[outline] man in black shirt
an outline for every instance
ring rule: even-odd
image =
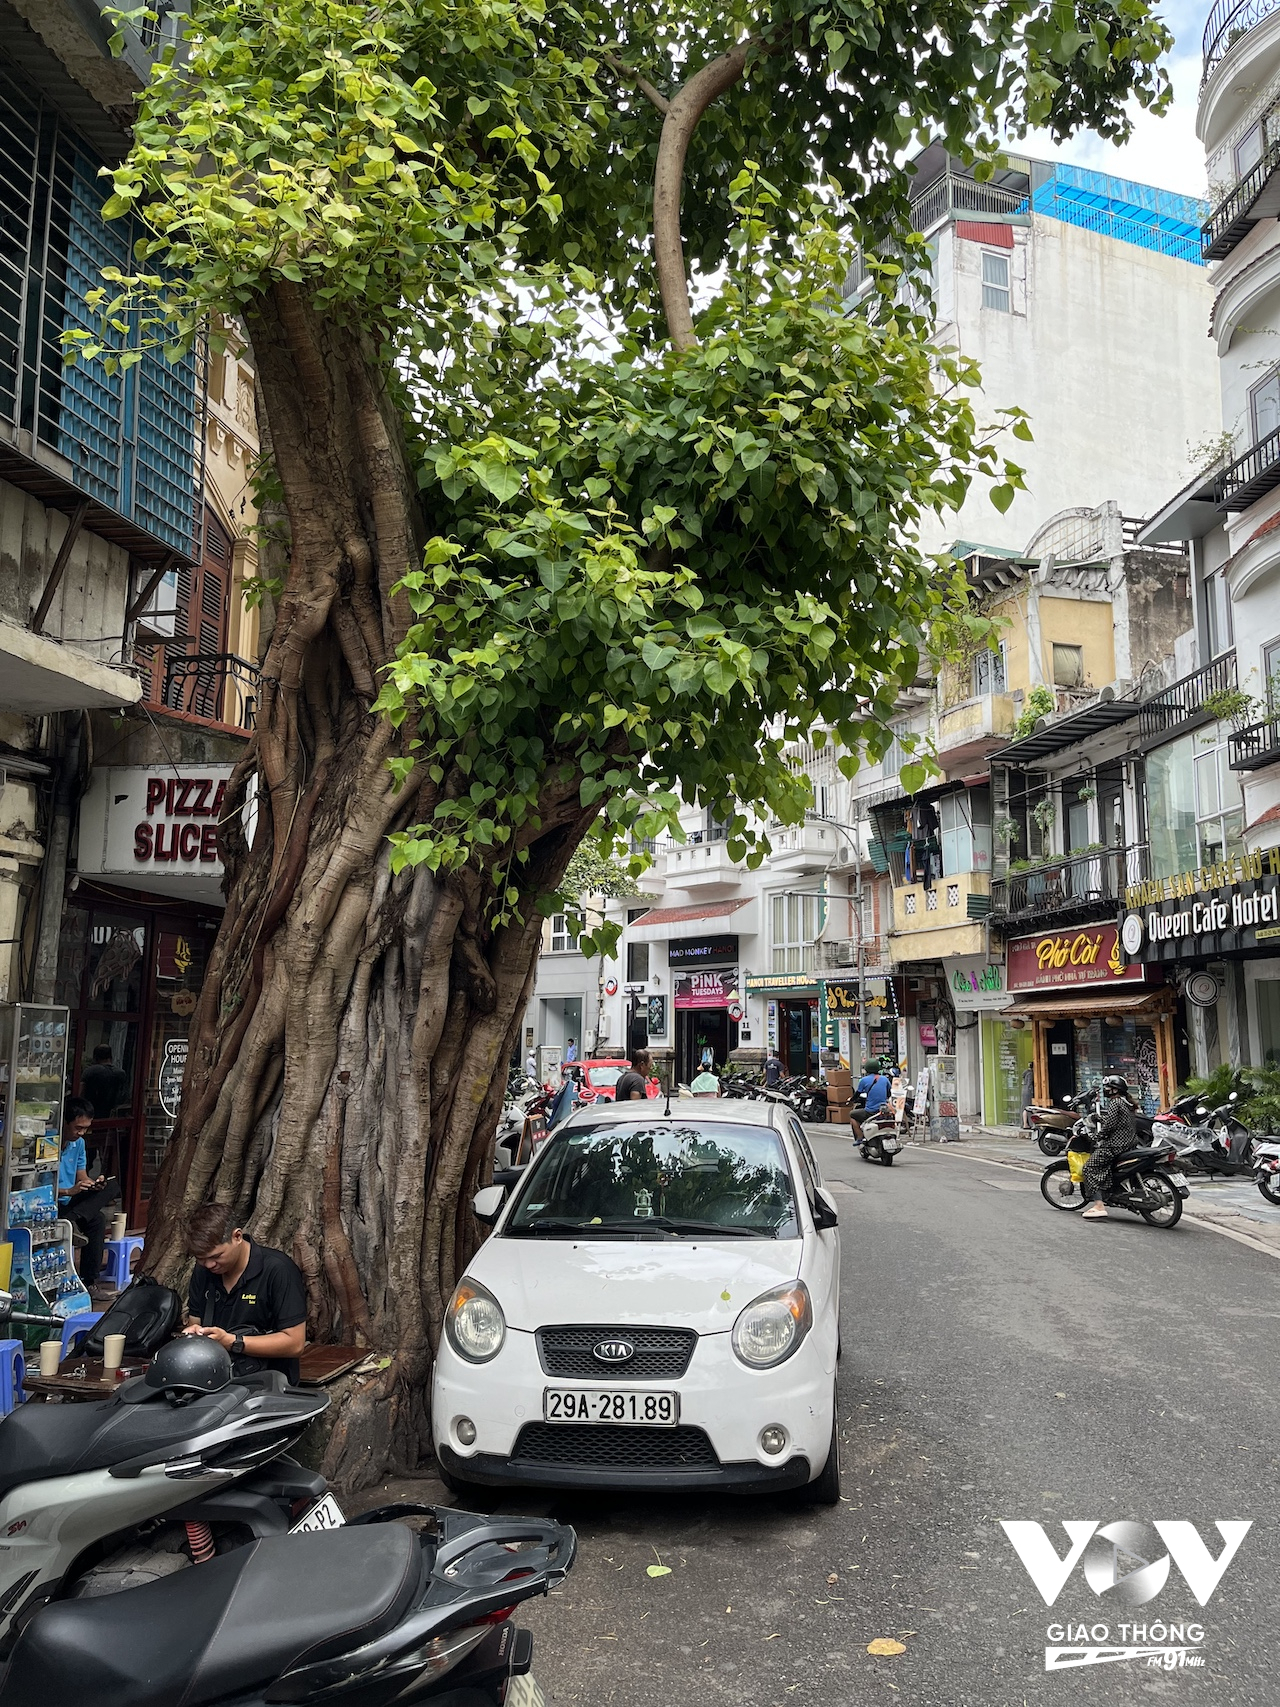
[[[646,1050],[636,1050],[633,1055],[630,1066],[620,1077],[615,1087],[615,1102],[646,1099],[648,1095],[648,1081],[654,1074],[653,1056]]]
[[[253,1242],[244,1234],[229,1206],[214,1203],[201,1206],[187,1219],[186,1248],[197,1259],[189,1287],[187,1333],[209,1336],[230,1351],[234,1374],[244,1374],[267,1368],[280,1370],[292,1385],[299,1381],[299,1359],[306,1337],[306,1293],[301,1271],[285,1253]]]

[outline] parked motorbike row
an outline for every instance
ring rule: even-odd
[[[325,1702],[353,1707],[420,1701],[435,1707],[500,1707],[510,1679],[530,1670],[532,1639],[510,1621],[518,1605],[561,1581],[575,1560],[574,1531],[548,1520],[475,1514],[408,1503],[385,1505],[346,1522],[322,1478],[291,1460],[286,1451],[330,1402],[327,1394],[290,1388],[276,1371],[234,1377],[227,1352],[207,1339],[179,1339],[160,1349],[145,1375],[124,1382],[110,1400],[50,1407],[18,1406],[0,1426],[0,1707],[75,1701],[86,1707],[258,1707]],[[52,1317],[13,1310],[10,1295],[0,1292],[0,1319],[52,1324]]]
[[[1263,1197],[1280,1207],[1280,1141],[1251,1131],[1234,1111],[1235,1092],[1226,1103],[1210,1110],[1195,1093],[1179,1097],[1168,1110],[1153,1116],[1138,1112],[1133,1116],[1139,1135],[1153,1148],[1167,1152],[1170,1163],[1183,1172],[1206,1178],[1248,1177],[1253,1179]],[[1069,1148],[1080,1154],[1078,1136],[1088,1136],[1089,1125],[1097,1119],[1099,1093],[1096,1089],[1065,1100],[1062,1107],[1031,1106],[1027,1111],[1028,1124],[1042,1153],[1056,1158]]]

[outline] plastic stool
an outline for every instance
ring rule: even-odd
[[[7,1416],[26,1398],[22,1385],[25,1370],[25,1359],[23,1342],[15,1339],[0,1340],[0,1415]]]
[[[126,1235],[123,1239],[106,1241],[104,1247],[104,1267],[99,1279],[102,1283],[114,1285],[119,1289],[127,1287],[132,1279],[130,1261],[133,1250],[141,1250],[145,1242],[142,1236]]]
[[[87,1335],[102,1317],[103,1312],[82,1312],[73,1315],[65,1320],[62,1327],[60,1360],[66,1357],[69,1349],[76,1349],[72,1342],[76,1341],[79,1336]]]

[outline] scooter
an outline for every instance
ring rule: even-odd
[[[289,1388],[279,1372],[236,1378],[220,1390],[176,1403],[138,1378],[122,1382],[112,1399],[50,1406],[20,1405],[0,1423],[0,1658],[28,1619],[47,1603],[67,1596],[106,1596],[181,1570],[220,1551],[252,1540],[342,1524],[343,1516],[324,1479],[283,1455],[330,1403],[325,1392]],[[0,1319],[62,1328],[60,1319],[13,1309],[10,1294],[0,1292]]]
[[[860,1155],[864,1161],[879,1163],[887,1167],[891,1166],[903,1147],[892,1112],[886,1105],[884,1109],[860,1118],[861,1137],[859,1147]]]
[[[1255,1180],[1260,1193],[1271,1204],[1280,1206],[1280,1141],[1269,1139],[1256,1143],[1254,1155],[1256,1167]]]
[[[36,1701],[92,1707],[169,1707],[179,1702],[208,1707],[264,1707],[292,1703],[387,1707],[392,1703],[429,1702],[432,1707],[501,1707],[511,1678],[530,1670],[532,1638],[509,1621],[517,1606],[564,1579],[573,1562],[577,1541],[571,1529],[549,1521],[404,1506],[381,1508],[331,1533],[264,1539],[107,1601],[92,1599],[57,1602],[36,1613],[20,1632],[0,1685],[0,1707],[29,1707]]]
[[[1049,1156],[1059,1156],[1066,1149],[1071,1130],[1078,1117],[1068,1098],[1064,1107],[1029,1105],[1024,1112],[1029,1133],[1034,1137],[1042,1153]]]
[[[1104,1200],[1107,1206],[1126,1209],[1140,1216],[1148,1224],[1165,1230],[1176,1226],[1182,1215],[1183,1203],[1189,1196],[1189,1182],[1178,1169],[1178,1150],[1162,1144],[1132,1149],[1112,1164],[1112,1186]],[[1093,1197],[1083,1181],[1084,1166],[1094,1147],[1093,1119],[1080,1120],[1073,1132],[1066,1158],[1052,1162],[1042,1172],[1040,1183],[1041,1194],[1050,1206],[1063,1211],[1081,1210]]]
[[[1200,1123],[1186,1130],[1178,1152],[1180,1160],[1190,1171],[1208,1177],[1220,1176],[1229,1177],[1245,1175],[1256,1179],[1259,1170],[1256,1155],[1259,1143],[1258,1136],[1236,1117],[1229,1103],[1211,1111],[1201,1103],[1194,1108]]]

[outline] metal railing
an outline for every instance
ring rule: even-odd
[[[234,654],[208,653],[191,654],[167,652],[161,694],[150,703],[206,721],[247,730],[253,729],[261,673],[255,664]]]
[[[1247,215],[1271,177],[1280,165],[1280,139],[1277,139],[1213,210],[1201,228],[1201,254],[1205,261],[1220,259],[1230,253],[1254,223]]]
[[[1266,718],[1238,730],[1231,735],[1228,744],[1230,769],[1237,771],[1255,770],[1280,760],[1280,712],[1275,712]]]
[[[1125,550],[1137,550],[1164,558],[1189,562],[1189,547],[1186,541],[1164,541],[1155,543],[1139,544],[1139,535],[1148,524],[1148,518],[1121,516],[1122,537]]]
[[[1008,189],[988,183],[982,183],[959,174],[946,173],[911,201],[911,222],[914,229],[923,233],[948,213],[1001,214],[1026,212],[1028,204],[1028,192]]]
[[[1010,921],[1051,916],[1118,903],[1123,897],[1126,885],[1140,881],[1145,869],[1144,848],[1138,845],[1103,848],[1041,862],[1032,869],[993,879],[991,887],[991,915],[993,920]]]
[[[1280,7],[1280,0],[1217,0],[1208,18],[1202,40],[1203,62],[1202,83],[1206,81],[1234,44],[1250,32],[1255,26]]]
[[[1219,510],[1245,510],[1259,497],[1280,485],[1280,428],[1268,434],[1217,475],[1214,485],[1214,499]]]
[[[1204,700],[1212,694],[1236,689],[1237,683],[1236,656],[1233,650],[1214,660],[1208,665],[1180,680],[1142,703],[1138,720],[1140,737],[1144,738],[1162,735],[1189,721],[1208,715],[1204,710]]]

